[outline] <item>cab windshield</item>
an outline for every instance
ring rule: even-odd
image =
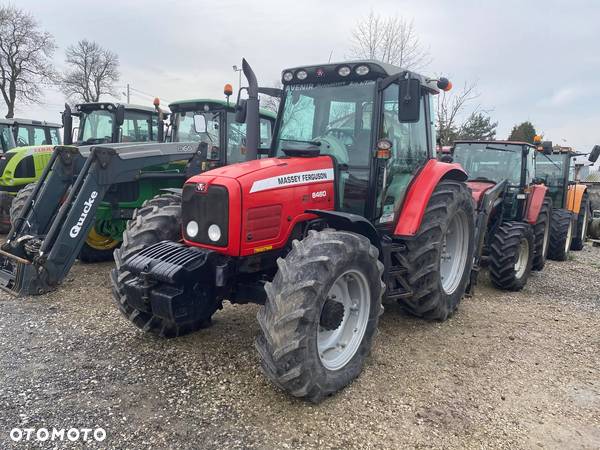
[[[219,138],[221,125],[221,114],[217,112],[191,111],[185,111],[176,114],[175,120],[177,124],[175,140],[179,142],[203,142],[209,145],[218,147],[220,142]],[[195,121],[194,116],[203,115],[206,126],[205,130],[196,130]]]
[[[112,141],[113,131],[113,122],[115,118],[113,113],[106,110],[95,110],[88,113],[84,113],[80,116],[79,135],[78,142],[82,145],[86,145],[102,143],[109,143]]]
[[[375,96],[375,81],[368,82],[324,84],[292,85],[285,88],[284,110],[275,146],[278,156],[289,145],[310,145],[319,140],[325,140],[328,145],[327,153],[333,154],[339,163],[353,167],[368,167],[369,163],[373,104]]]
[[[9,125],[4,125],[0,125],[0,142],[2,147],[2,151],[5,152],[15,147],[15,143],[11,128]]]
[[[522,145],[490,142],[483,142],[479,143],[456,143],[453,155],[454,162],[459,163],[464,168],[468,175],[470,180],[474,180],[491,181],[497,183],[507,179],[510,185],[520,186],[521,182],[522,156]]]

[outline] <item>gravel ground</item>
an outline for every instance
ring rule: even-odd
[[[476,448],[600,448],[600,249],[588,245],[571,260],[563,263],[549,262],[544,272],[532,276],[526,289],[518,294],[495,291],[484,276],[474,297],[464,300],[456,316],[444,323],[427,323],[403,316],[394,305],[387,305],[373,352],[360,378],[344,391],[317,406],[292,399],[273,388],[262,376],[252,342],[258,331],[255,305],[227,306],[216,315],[214,325],[191,336],[167,341],[142,334],[121,317],[110,301],[108,274],[111,265],[75,265],[65,285],[57,292],[37,298],[15,299],[0,293],[0,448],[25,448],[26,444],[14,444],[8,436],[12,427],[105,428],[106,441],[85,446],[108,448]],[[59,441],[54,443],[59,448],[74,444]]]

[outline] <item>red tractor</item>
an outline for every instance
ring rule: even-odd
[[[484,259],[488,262],[490,278],[496,288],[515,291],[522,289],[526,284],[532,270],[543,270],[549,250],[552,209],[552,201],[547,188],[535,176],[537,151],[535,146],[524,142],[510,141],[493,141],[461,140],[454,143],[452,155],[453,161],[460,164],[469,174],[468,184],[472,191],[477,209],[477,241],[474,265],[474,276],[478,271],[480,261]],[[475,285],[476,279],[474,277],[471,288]]]
[[[115,252],[116,267],[111,275],[115,299],[122,313],[142,330],[166,337],[180,336],[206,325],[225,299],[233,303],[255,302],[263,305],[257,316],[261,331],[256,343],[264,373],[272,382],[294,396],[317,402],[347,385],[359,375],[370,349],[382,309],[382,298],[398,301],[407,312],[429,320],[445,320],[455,311],[469,282],[474,248],[474,212],[466,174],[459,165],[436,161],[434,135],[431,97],[449,86],[448,79],[433,80],[392,65],[370,60],[299,67],[282,71],[281,103],[270,150],[258,149],[258,88],[254,74],[244,60],[244,72],[249,83],[247,100],[241,102],[239,118],[247,123],[248,161],[213,170],[187,180],[181,195],[170,194],[150,200],[129,223],[122,247]],[[269,158],[256,159],[257,154],[269,154]]]

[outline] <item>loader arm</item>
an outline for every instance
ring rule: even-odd
[[[119,183],[134,181],[149,174],[142,174],[142,169],[181,160],[188,161],[180,173],[170,173],[171,177],[182,176],[182,186],[185,179],[200,172],[207,150],[206,144],[188,143],[150,143],[130,145],[107,145],[77,148],[69,146],[57,146],[39,182],[9,234],[0,254],[0,287],[15,294],[36,295],[53,290],[66,276],[76,259],[94,222],[95,213],[111,185]]]

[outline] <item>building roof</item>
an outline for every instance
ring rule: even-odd
[[[592,171],[588,176],[583,182],[586,183],[600,183],[600,171]]]

